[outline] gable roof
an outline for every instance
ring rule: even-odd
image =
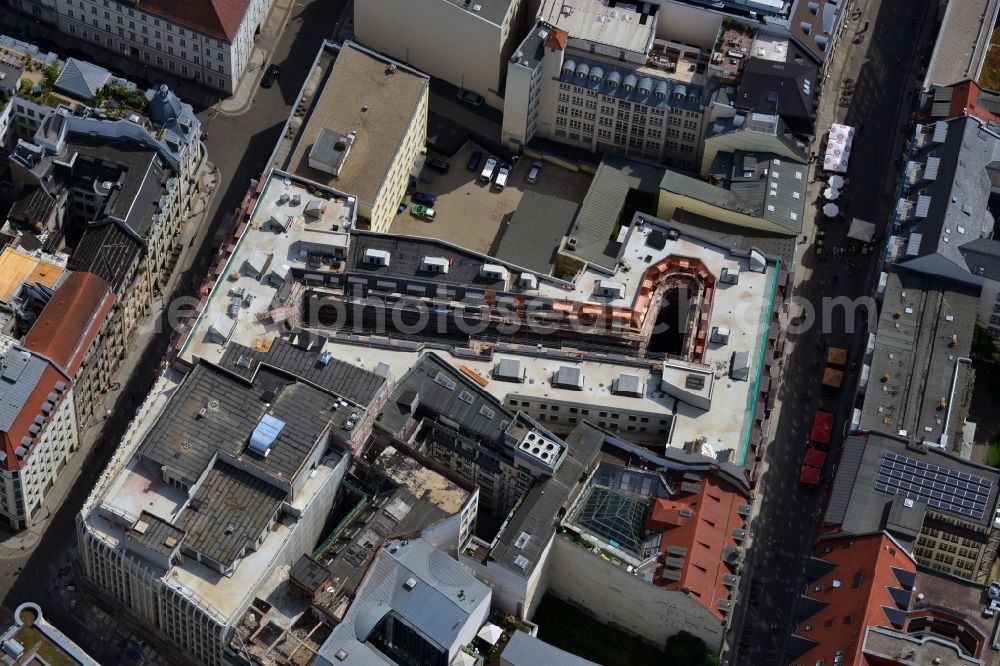
[[[184,26],[201,33],[230,43],[234,41],[249,5],[249,0],[140,0],[139,5],[143,11],[161,16],[173,23]]]
[[[0,436],[2,443],[0,450],[0,468],[11,470],[21,469],[24,465],[48,420],[64,397],[68,388],[69,379],[43,357],[12,345],[7,348],[0,359]]]
[[[831,565],[823,575],[809,583],[805,593],[818,610],[802,620],[796,633],[815,644],[803,654],[793,659],[797,663],[833,663],[837,650],[844,650],[843,664],[858,664],[865,630],[868,626],[890,627],[896,616],[893,611],[905,611],[909,600],[909,591],[898,580],[908,578],[902,572],[916,573],[916,563],[885,533],[877,533],[861,537],[852,536],[819,541],[814,557]]]
[[[99,89],[106,84],[111,77],[110,72],[100,66],[73,58],[68,58],[64,68],[55,82],[54,87],[75,97],[85,100],[91,100],[96,96]]]
[[[30,350],[45,356],[71,377],[75,377],[86,353],[99,331],[115,299],[108,283],[96,275],[86,272],[72,272],[58,289],[31,328],[23,343]]]

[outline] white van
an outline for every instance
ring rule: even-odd
[[[512,168],[506,164],[502,164],[499,169],[496,179],[492,188],[498,192],[503,191]]]
[[[498,164],[498,159],[494,156],[490,156],[486,162],[480,176],[480,180],[485,183],[489,183],[492,179],[494,171]]]

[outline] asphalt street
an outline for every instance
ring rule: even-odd
[[[294,2],[285,29],[271,48],[270,61],[282,66],[277,83],[270,89],[258,88],[249,107],[240,115],[224,115],[211,106],[194,106],[207,134],[208,159],[215,164],[220,174],[218,190],[206,217],[209,227],[200,231],[201,245],[188,266],[177,266],[182,272],[172,297],[188,295],[196,282],[200,282],[215,252],[215,235],[227,213],[235,210],[253,178],[258,176],[274,146],[323,39],[332,36],[346,0],[311,0]],[[37,547],[27,558],[0,561],[0,587],[3,621],[10,620],[14,607],[29,599],[44,606],[46,617],[102,663],[116,663],[120,654],[120,646],[103,644],[103,635],[94,631],[92,619],[81,615],[62,596],[52,593],[62,583],[76,543],[75,519],[80,507],[113,453],[137,407],[149,391],[172,332],[156,326],[145,340],[134,340],[133,345],[146,345],[135,365],[136,369],[123,387],[125,409],[116,410],[105,422],[99,440],[106,444],[96,447],[83,465],[80,474]],[[13,22],[4,17],[0,24]]]
[[[822,298],[872,296],[879,269],[881,249],[870,255],[848,254],[842,257],[817,256],[812,247],[817,227],[826,231],[826,248],[845,247],[847,222],[817,219],[816,226],[803,229],[809,240],[799,246],[801,258],[795,269],[794,298],[810,302],[819,316],[816,324],[801,332],[790,333],[776,413],[770,431],[775,435],[765,454],[767,463],[760,490],[759,511],[750,526],[753,542],[744,565],[739,599],[730,629],[725,664],[788,664],[787,641],[796,624],[795,609],[806,562],[814,544],[818,523],[844,434],[837,431],[831,445],[821,488],[807,488],[797,482],[814,412],[819,408],[834,411],[837,425],[850,423],[858,372],[850,371],[839,394],[825,392],[821,385],[825,346],[846,347],[858,368],[868,336],[866,311],[856,310],[853,325],[843,309],[833,309],[832,316],[822,317]],[[845,28],[823,87],[817,134],[827,131],[830,119],[858,127],[843,197],[838,203],[847,215],[877,223],[880,247],[884,247],[902,151],[910,130],[908,123],[917,75],[933,37],[934,17],[927,11],[932,3],[914,4],[905,0],[862,0],[850,9],[860,8],[863,14]],[[855,80],[853,94],[841,104],[842,79]],[[871,21],[860,44],[853,43],[859,25]],[[811,196],[819,195],[819,183],[811,187]]]

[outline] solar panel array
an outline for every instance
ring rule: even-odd
[[[992,487],[992,480],[929,463],[887,451],[884,455],[874,483],[876,490],[925,502],[930,507],[949,511],[974,520],[982,519]]]

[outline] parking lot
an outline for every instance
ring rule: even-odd
[[[479,176],[486,157],[475,172],[467,171],[466,166],[471,154],[480,148],[468,142],[449,161],[451,167],[448,174],[434,174],[433,182],[418,184],[419,191],[435,195],[437,199],[435,204],[436,218],[431,222],[412,217],[409,210],[397,215],[389,231],[393,233],[418,235],[446,240],[475,251],[486,253],[499,241],[498,232],[517,208],[525,189],[571,201],[579,204],[583,199],[591,180],[590,174],[571,171],[546,163],[536,184],[530,184],[524,181],[532,165],[532,160],[522,159],[514,167],[503,192],[495,192],[490,184],[481,182]]]

